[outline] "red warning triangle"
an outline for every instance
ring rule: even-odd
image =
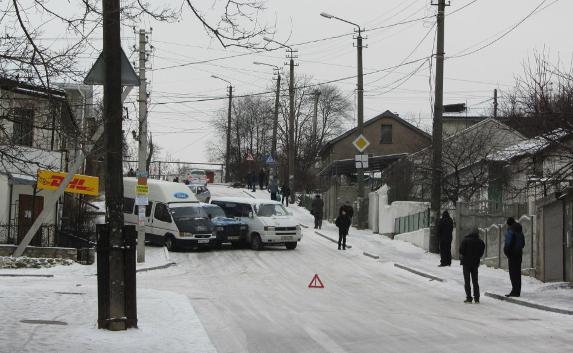
[[[324,285],[317,274],[315,274],[308,286],[308,288],[324,288]]]

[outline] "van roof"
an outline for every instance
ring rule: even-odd
[[[147,184],[149,187],[149,200],[158,201],[168,203],[197,203],[198,201],[196,197],[186,185],[182,183],[152,179],[148,179]],[[131,177],[123,177],[124,187],[124,194],[127,196],[131,196],[135,197],[135,188],[137,184],[137,178]],[[178,196],[184,194],[186,195],[183,198]]]
[[[248,197],[215,197],[211,199],[213,200],[211,201],[222,201],[227,202],[244,203],[253,205],[262,204],[281,204],[280,202],[268,199],[246,198]]]

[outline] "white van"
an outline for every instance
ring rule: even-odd
[[[238,218],[248,224],[249,229],[247,239],[253,250],[259,250],[266,245],[285,245],[287,249],[295,249],[302,236],[301,229],[293,215],[279,202],[266,199],[261,199],[229,197],[212,198],[211,203],[220,206],[225,212],[227,217]]]
[[[204,247],[211,248],[216,245],[216,236],[211,222],[195,196],[185,184],[158,180],[148,179],[148,186],[149,190],[148,201],[145,212],[146,242],[166,246],[170,251],[179,248],[195,248]],[[124,204],[123,208],[125,224],[138,224],[138,208],[135,204],[137,179],[127,177],[123,179],[124,185]]]

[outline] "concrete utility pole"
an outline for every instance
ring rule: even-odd
[[[363,123],[364,119],[363,104],[363,62],[362,53],[363,45],[362,28],[357,24],[347,20],[322,12],[320,16],[330,19],[335,19],[352,25],[356,27],[357,37],[356,36],[357,60],[357,132],[356,137],[357,137],[363,134]],[[367,218],[367,209],[364,204],[363,200],[364,196],[364,172],[362,168],[357,168],[357,199],[359,207],[356,211],[358,220],[357,227],[361,229],[366,227]],[[361,154],[367,154],[367,150],[361,152]]]
[[[139,77],[140,81],[139,92],[139,129],[138,162],[138,170],[137,174],[138,180],[137,185],[147,185],[148,172],[146,163],[147,159],[147,150],[148,146],[147,135],[147,93],[146,70],[146,31],[142,29],[139,32]],[[145,262],[145,223],[138,223],[137,262]],[[146,205],[138,205],[138,214],[145,213]]]
[[[295,64],[294,60],[296,57],[297,50],[291,49],[293,48],[285,44],[266,37],[262,38],[269,42],[273,42],[287,49],[287,57],[289,59],[289,109],[288,146],[288,173],[290,193],[290,202],[295,203],[295,155],[296,149],[294,145],[295,121],[294,97],[295,93],[294,82],[294,70]]]
[[[494,110],[493,114],[494,118],[497,118],[498,112],[498,93],[497,89],[494,89]]]
[[[105,193],[106,197],[106,216],[108,225],[110,244],[109,256],[110,274],[110,315],[111,319],[107,329],[114,330],[126,330],[125,292],[123,234],[122,230],[124,225],[123,210],[122,139],[122,103],[121,60],[120,15],[120,0],[103,0],[103,39],[104,77],[104,138],[106,149],[105,157],[106,173]]]
[[[280,90],[281,78],[280,69],[276,66],[277,82],[275,101],[274,115],[273,128],[272,142],[271,155],[276,162],[277,157],[276,155],[277,139],[278,119],[280,103]]]
[[[443,105],[443,88],[444,66],[444,29],[446,0],[438,0],[437,29],[437,42],[436,65],[435,88],[435,100],[432,139],[432,152],[433,156],[432,161],[431,198],[430,217],[430,232],[429,251],[435,253],[439,252],[438,233],[437,235],[441,206],[442,168],[442,127]]]
[[[318,117],[318,105],[319,99],[321,92],[317,89],[314,93],[315,97],[314,106],[314,111],[312,129],[312,136],[316,141],[317,135],[317,129],[318,121],[317,123]]]
[[[231,142],[231,125],[232,103],[232,86],[229,81],[215,75],[211,75],[211,77],[221,80],[229,84],[228,89],[229,98],[228,105],[228,110],[226,138],[226,144],[225,167],[225,182],[231,182],[230,175],[230,164]]]

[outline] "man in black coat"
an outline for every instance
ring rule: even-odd
[[[511,284],[512,284],[512,289],[510,293],[505,296],[507,297],[519,297],[521,290],[521,273],[522,255],[525,244],[525,240],[521,224],[517,223],[511,216],[507,221],[508,229],[505,236],[504,253],[508,259],[508,266]]]
[[[289,205],[290,189],[288,183],[284,183],[281,189],[282,198],[281,203],[285,204],[286,201],[286,207],[290,206]]]
[[[324,203],[320,196],[320,195],[317,194],[311,205],[311,213],[314,217],[315,222],[314,227],[314,229],[321,229],[323,215],[323,211]]]
[[[442,217],[439,222],[438,227],[438,232],[440,252],[441,259],[439,267],[447,266],[451,266],[451,248],[453,228],[453,221],[449,214],[447,210],[443,212]]]
[[[341,244],[343,250],[346,250],[346,237],[351,224],[351,219],[345,210],[341,209],[339,215],[336,220],[335,223],[339,230],[338,250],[341,250]]]
[[[479,237],[479,232],[477,228],[474,228],[463,240],[460,246],[459,252],[463,267],[463,271],[466,297],[465,303],[472,303],[471,289],[470,282],[470,276],[473,289],[474,298],[475,303],[479,303],[479,299],[480,295],[478,279],[478,269],[480,264],[480,260],[484,253],[485,249],[485,244]]]

